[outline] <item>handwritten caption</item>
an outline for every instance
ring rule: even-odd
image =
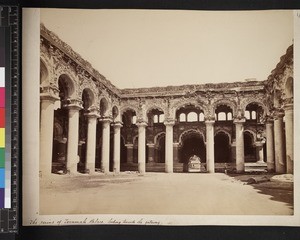
[[[53,220],[51,219],[45,220],[41,220],[36,218],[29,221],[29,225],[37,225],[35,226],[44,225],[49,225],[47,226],[54,225],[58,225],[56,226],[65,225],[88,225],[99,224],[103,224],[122,225],[120,224],[129,225],[161,225],[160,221],[159,221],[152,219],[146,219],[142,218],[134,219],[128,219],[124,218],[124,219],[111,218],[103,220],[104,219],[96,218],[91,218],[85,217],[85,218],[73,220],[68,218],[58,219]]]

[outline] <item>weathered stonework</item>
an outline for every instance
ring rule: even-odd
[[[64,163],[67,171],[94,172],[96,166],[101,166],[103,172],[126,170],[161,171],[159,164],[165,163],[166,172],[183,171],[186,155],[195,153],[210,159],[206,166],[208,171],[213,172],[215,168],[219,170],[230,165],[238,171],[243,171],[248,158],[261,162],[264,155],[271,167],[276,158],[281,165],[281,171],[293,172],[293,151],[292,145],[293,107],[293,46],[290,46],[276,67],[265,81],[249,81],[229,83],[189,85],[131,89],[119,89],[96,70],[67,44],[60,40],[58,36],[41,25],[41,78],[40,87],[42,108],[41,112],[45,114],[41,120],[51,122],[54,130],[54,136],[48,136],[41,131],[42,141],[50,144],[46,150],[51,156],[52,162],[41,157],[42,174],[49,174],[60,163]],[[70,152],[72,147],[72,157],[77,159],[67,159],[66,152]],[[216,149],[220,149],[226,155],[223,160]],[[286,144],[283,139],[284,124],[287,138]],[[70,130],[70,123],[71,123],[79,128]],[[268,146],[266,153],[262,154],[266,142]],[[194,145],[189,142],[192,138],[198,144]],[[256,146],[260,154],[253,152]],[[244,148],[250,157],[244,156]],[[266,123],[268,123],[268,133],[266,133]],[[69,141],[68,136],[76,137]],[[79,150],[75,150],[77,141]],[[41,122],[41,127],[46,125]],[[283,123],[283,115],[286,119]],[[119,140],[113,140],[116,136]],[[276,143],[282,145],[276,147]]]

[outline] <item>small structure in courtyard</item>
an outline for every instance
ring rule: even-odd
[[[188,172],[201,172],[201,161],[200,157],[199,157],[195,155],[194,155],[190,157],[188,164]]]

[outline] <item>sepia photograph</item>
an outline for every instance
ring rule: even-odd
[[[34,34],[27,36],[34,50],[34,61],[25,63],[38,65],[38,69],[34,69],[35,82],[32,91],[34,106],[39,106],[39,112],[32,115],[35,131],[32,144],[37,152],[25,169],[25,183],[33,183],[34,195],[26,193],[25,205],[31,203],[35,207],[26,208],[23,221],[29,225],[112,224],[147,224],[151,225],[196,224],[230,224],[239,222],[240,217],[246,218],[240,223],[249,224],[257,219],[256,224],[274,225],[276,217],[290,217],[286,224],[294,225],[295,208],[294,157],[294,12],[290,10],[262,11],[235,11],[123,10],[50,9],[32,9],[35,14]]]

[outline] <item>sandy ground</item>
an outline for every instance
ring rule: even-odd
[[[181,173],[168,174],[162,173],[146,173],[143,177],[136,174],[107,175],[96,173],[93,175],[75,175],[71,176],[63,175],[51,175],[51,179],[43,180],[40,181],[41,190],[40,195],[40,214],[153,214],[157,214],[216,215],[288,215],[293,214],[292,204],[287,201],[278,200],[272,196],[272,188],[269,193],[260,194],[261,190],[252,185],[248,185],[241,179],[236,178],[220,173],[213,174]]]

